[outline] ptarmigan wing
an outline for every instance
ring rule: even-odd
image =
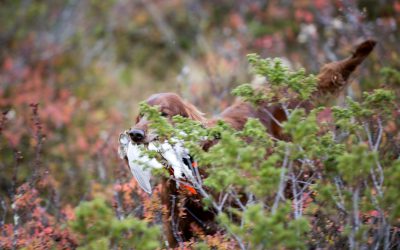
[[[182,179],[180,178],[186,177],[189,181],[193,181],[193,177],[192,173],[190,169],[187,165],[184,164],[183,159],[183,158],[188,156],[188,152],[187,151],[182,145],[180,142],[176,142],[174,146],[173,146],[167,142],[165,142],[161,144],[159,148],[159,152],[172,168],[174,173],[174,177],[177,179]]]
[[[133,175],[137,181],[140,187],[146,192],[150,194],[152,193],[152,189],[150,181],[151,177],[151,170],[155,168],[162,168],[162,165],[156,159],[152,158],[150,159],[147,155],[143,154],[143,150],[138,145],[130,143],[128,144],[127,155],[128,163],[131,171]]]

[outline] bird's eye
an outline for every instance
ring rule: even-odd
[[[161,112],[161,116],[166,117],[168,116],[168,114],[164,112]]]

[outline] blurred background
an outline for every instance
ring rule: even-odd
[[[375,38],[378,42],[376,49],[354,76],[347,94],[357,99],[363,91],[379,87],[380,70],[384,67],[400,68],[399,40],[400,2],[384,0],[335,1],[321,0],[273,0],[265,1],[251,0],[221,1],[205,0],[67,0],[63,1],[41,0],[0,0],[0,110],[2,114],[0,122],[0,211],[6,212],[16,188],[26,181],[34,181],[36,176],[46,176],[49,198],[47,206],[57,211],[99,194],[111,197],[118,186],[130,181],[131,177],[123,163],[117,156],[116,149],[118,134],[131,126],[138,111],[138,103],[154,93],[166,91],[177,92],[210,116],[217,114],[232,101],[231,90],[237,85],[252,81],[253,77],[246,61],[247,53],[257,53],[264,57],[280,57],[295,69],[303,67],[310,73],[317,73],[322,64],[348,56],[353,46],[366,38]]]

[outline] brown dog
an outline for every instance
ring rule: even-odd
[[[172,117],[178,115],[198,121],[202,123],[206,123],[206,119],[204,118],[204,114],[191,104],[185,101],[178,95],[174,93],[157,93],[159,94],[154,94],[147,99],[147,104],[151,106],[158,106],[160,111],[161,115],[165,117],[171,122]],[[149,122],[146,118],[139,115],[136,119],[136,123],[133,128],[129,132],[131,139],[138,144],[144,143],[148,143],[152,141],[157,137],[150,131],[148,126]]]
[[[206,126],[213,126],[218,120],[222,120],[229,124],[236,130],[241,130],[249,118],[257,118],[266,127],[266,131],[276,138],[283,138],[282,132],[280,124],[287,119],[286,113],[281,106],[275,105],[262,104],[256,107],[249,103],[239,100],[226,109],[216,118],[207,121],[202,113],[190,103],[186,102],[176,94],[172,93],[159,93],[151,96],[146,102],[152,106],[158,106],[161,114],[169,119],[176,115],[180,115],[200,122]],[[176,183],[171,179],[163,181],[162,202],[166,207],[168,212],[164,218],[165,230],[170,247],[176,247],[178,242],[187,241],[193,236],[191,228],[193,226],[200,228],[207,234],[211,234],[216,232],[216,228],[214,220],[214,213],[209,210],[204,210],[200,202],[200,198],[197,194],[187,195],[187,191],[182,197],[182,192],[176,188]],[[313,101],[316,102],[328,95],[336,95],[347,85],[349,77],[356,68],[369,54],[375,46],[376,42],[372,40],[367,40],[356,47],[352,56],[341,61],[329,63],[323,66],[318,76],[317,91],[313,94],[314,100],[302,103],[300,107],[310,110],[313,106]],[[138,116],[135,125],[129,132],[131,139],[138,144],[143,143],[148,143],[156,139],[156,135],[148,128],[149,122],[145,117]],[[205,151],[218,141],[215,140],[204,143]],[[180,218],[179,214],[182,209],[186,212],[186,218]],[[289,109],[298,106],[298,102],[289,103]]]

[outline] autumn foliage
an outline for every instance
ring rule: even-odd
[[[272,155],[269,159],[253,155],[255,144],[248,145],[239,139],[259,132],[257,121],[251,121],[244,132],[237,134],[222,124],[219,128],[222,136],[221,144],[202,158],[214,176],[206,181],[207,187],[223,193],[246,190],[253,195],[253,203],[244,204],[245,210],[225,208],[218,214],[219,231],[216,235],[208,235],[194,227],[196,237],[180,245],[190,249],[220,249],[359,248],[375,246],[387,249],[399,247],[400,189],[400,135],[399,130],[400,63],[399,44],[400,6],[398,2],[304,0],[300,1],[141,1],[102,0],[84,1],[31,1],[18,0],[2,2],[0,13],[0,249],[167,249],[162,226],[162,214],[167,212],[159,197],[161,186],[156,184],[151,197],[141,190],[116,152],[118,134],[133,124],[133,118],[139,111],[139,102],[156,92],[170,91],[179,93],[211,117],[229,105],[235,97],[230,92],[241,83],[259,84],[265,74],[247,59],[247,54],[256,53],[261,58],[279,57],[293,72],[305,67],[305,72],[317,72],[323,63],[343,58],[360,39],[373,37],[378,43],[375,51],[350,80],[351,84],[339,97],[327,102],[332,116],[325,116],[327,124],[317,122],[324,113],[306,113],[301,110],[291,110],[292,115],[283,128],[294,140],[277,142],[261,136],[253,141],[270,149],[260,153]],[[295,183],[300,195],[287,195],[275,203],[283,165],[287,171],[287,183]],[[225,170],[234,165],[228,156],[212,166],[220,151],[236,148],[244,157],[236,170]],[[238,88],[236,95],[245,99],[245,93]],[[284,191],[293,192],[289,184]],[[204,201],[206,205],[212,207],[211,201]],[[303,150],[292,151],[297,146]]]

